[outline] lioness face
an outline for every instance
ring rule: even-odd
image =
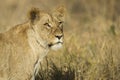
[[[47,46],[51,49],[55,49],[54,50],[61,48],[63,44],[63,36],[64,38],[63,31],[63,27],[64,23],[65,11],[64,13],[65,9],[62,7],[57,8],[52,14],[50,14],[46,13],[42,11],[41,13],[38,9],[33,9],[31,12],[31,22],[33,23],[33,27],[38,34],[40,38],[41,38],[44,43],[44,44],[42,45]]]

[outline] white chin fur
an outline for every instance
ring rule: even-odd
[[[60,43],[58,44],[56,44],[51,47],[52,50],[57,50],[61,48],[62,46],[62,44]]]

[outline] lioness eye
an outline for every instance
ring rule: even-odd
[[[63,24],[62,20],[60,23],[59,21],[59,26]]]
[[[62,21],[58,23],[60,24],[64,23],[62,22]]]
[[[63,27],[63,22],[59,22],[59,27]]]
[[[47,23],[43,24],[49,28],[52,27]]]

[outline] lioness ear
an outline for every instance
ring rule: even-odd
[[[40,10],[37,8],[33,8],[29,11],[28,16],[29,20],[33,23],[37,20],[39,19],[40,15],[39,16]]]
[[[65,7],[63,5],[58,7],[57,6],[57,10],[56,8],[53,13],[53,18],[54,16],[57,20],[65,22],[63,21],[65,21],[66,11]]]

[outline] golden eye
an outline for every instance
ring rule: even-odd
[[[59,25],[62,25],[64,23],[61,21],[60,20]]]
[[[63,26],[63,22],[59,22],[59,27],[62,27]]]
[[[49,28],[52,27],[47,23],[44,24],[44,25]]]
[[[64,22],[60,21],[59,24],[62,24]]]
[[[59,22],[59,27],[61,30],[62,32],[63,30],[63,22]]]

